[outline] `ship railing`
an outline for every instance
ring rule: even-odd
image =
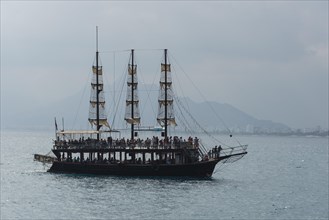
[[[219,145],[219,147],[216,146],[208,151],[205,155],[207,155],[208,158],[219,158],[222,156],[227,156],[242,155],[246,154],[246,152],[248,145],[241,145],[233,147],[229,147],[223,148]]]
[[[118,149],[182,149],[198,149],[202,155],[205,147],[200,143],[196,143],[189,141],[182,141],[176,142],[172,141],[167,143],[161,142],[156,143],[148,139],[150,141],[139,141],[132,143],[127,142],[122,140],[114,140],[110,142],[104,140],[98,141],[93,139],[87,140],[80,140],[64,141],[66,140],[55,141],[54,149],[83,149],[88,148],[88,149],[92,148],[101,149],[111,148]]]
[[[247,153],[246,148],[247,150],[248,145],[239,145],[241,146],[232,147],[229,149],[224,149],[224,151],[226,154],[220,162],[223,163],[232,163],[237,161],[244,157]]]
[[[229,155],[236,154],[245,153],[247,149],[248,145],[239,145],[239,146],[224,148],[221,150],[221,153],[224,155]]]

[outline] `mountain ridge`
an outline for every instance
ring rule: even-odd
[[[49,129],[53,128],[54,124],[53,118],[57,116],[58,124],[62,117],[65,118],[65,129],[84,129],[88,128],[88,124],[89,92],[81,91],[58,101],[48,104],[38,103],[35,108],[28,109],[28,114],[23,114],[17,110],[13,110],[10,112],[5,112],[3,117],[2,127],[6,128],[10,127],[15,128],[44,128]],[[268,120],[260,120],[250,115],[227,103],[222,103],[214,101],[207,101],[197,102],[188,97],[176,97],[175,110],[180,110],[178,104],[184,103],[185,108],[189,110],[190,114],[201,126],[210,131],[222,131],[228,128],[234,132],[252,132],[256,130],[269,131],[286,131],[291,129],[286,125]],[[148,108],[141,110],[142,124],[149,126],[156,126],[157,101],[149,104],[150,100],[157,100],[158,92],[146,93],[140,92],[139,95],[141,101],[140,106]],[[111,116],[109,120],[110,125],[114,119],[113,115],[116,111],[115,121],[121,120],[121,123],[114,123],[119,127],[127,127],[123,119],[124,111],[123,101],[119,107],[110,106],[109,112]],[[154,86],[148,85],[149,89],[144,89],[144,91],[154,91]],[[184,129],[180,124],[178,124],[178,129]],[[179,122],[179,115],[177,113],[177,121]],[[106,93],[110,94],[111,92]]]

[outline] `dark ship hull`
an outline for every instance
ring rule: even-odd
[[[60,173],[69,173],[84,174],[107,175],[130,176],[180,176],[203,177],[210,177],[212,174],[216,165],[220,160],[211,160],[209,161],[203,161],[194,163],[184,164],[126,164],[122,163],[114,164],[106,164],[71,162],[54,161],[51,167],[47,172]]]

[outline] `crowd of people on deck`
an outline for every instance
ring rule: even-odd
[[[187,140],[177,136],[171,137],[167,137],[159,139],[156,135],[151,138],[142,139],[138,138],[133,140],[129,139],[121,138],[113,139],[111,136],[106,139],[100,139],[100,140],[89,138],[85,139],[84,137],[78,139],[59,140],[58,138],[55,142],[54,147],[56,149],[95,149],[93,148],[102,149],[198,149],[200,144],[198,137],[193,138],[189,136]],[[150,161],[150,159],[144,161],[140,158],[135,158],[129,160],[125,159],[122,161],[117,160],[114,158],[103,158],[103,156],[92,159],[87,158],[82,160],[78,157],[69,157],[65,158],[63,153],[62,159],[68,162],[96,163],[107,164],[125,163],[142,164],[175,164],[175,158],[168,158],[164,159],[160,158],[156,160]],[[206,153],[201,155],[201,161],[207,161],[212,158],[218,159],[222,150],[221,145],[214,147]],[[190,157],[197,161],[198,155],[190,156]]]
[[[172,136],[160,139],[156,136],[153,136],[152,139],[148,138],[144,139],[137,138],[132,140],[123,138],[112,139],[112,137],[108,137],[107,139],[103,139],[99,140],[90,138],[85,139],[84,137],[78,139],[70,140],[72,139],[66,140],[58,140],[60,139],[55,140],[54,148],[57,149],[93,148],[116,148],[127,149],[125,148],[134,149],[171,149],[188,148],[192,148],[199,149],[199,140],[196,136],[195,138],[189,137],[187,140],[177,136],[172,137]]]

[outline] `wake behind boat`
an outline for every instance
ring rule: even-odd
[[[174,111],[174,93],[172,88],[171,65],[168,61],[168,50],[164,49],[164,61],[161,65],[160,88],[158,100],[158,108],[157,121],[160,127],[140,127],[141,120],[139,106],[137,68],[134,55],[135,50],[131,50],[130,60],[128,66],[126,109],[124,119],[130,126],[130,137],[121,137],[120,129],[114,129],[110,127],[105,112],[105,98],[103,88],[103,70],[99,63],[99,55],[98,48],[96,48],[96,64],[92,68],[93,76],[91,84],[91,93],[89,113],[89,121],[91,125],[95,126],[95,130],[75,131],[64,130],[58,131],[55,118],[56,136],[52,151],[57,158],[39,155],[34,158],[39,161],[53,163],[48,172],[65,173],[76,173],[110,175],[149,176],[188,176],[211,177],[217,163],[233,162],[241,158],[246,154],[247,145],[240,145],[236,147],[225,147],[220,144],[213,146],[204,146],[199,138],[190,136],[184,137],[169,132],[170,126],[177,126]],[[140,137],[138,132],[146,132],[153,131],[152,135],[145,138]],[[156,131],[162,135],[154,135]]]

